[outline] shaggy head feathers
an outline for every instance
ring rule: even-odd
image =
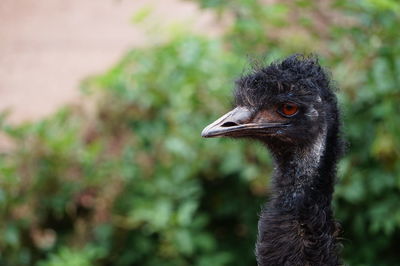
[[[234,92],[235,102],[237,106],[243,106],[257,108],[261,108],[265,105],[275,101],[284,100],[291,96],[296,97],[319,96],[322,100],[331,101],[334,97],[333,91],[329,76],[323,68],[319,65],[318,58],[314,56],[304,56],[295,54],[281,61],[277,61],[266,67],[253,67],[251,73],[243,76],[236,81],[236,87]]]

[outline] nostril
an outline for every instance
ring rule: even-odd
[[[238,124],[234,122],[230,121],[228,122],[226,122],[221,125],[221,127],[227,127],[238,126]]]

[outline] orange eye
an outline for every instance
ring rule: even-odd
[[[288,102],[289,103],[285,103],[280,107],[280,111],[283,115],[287,116],[291,116],[295,115],[298,111],[298,106],[296,104]]]

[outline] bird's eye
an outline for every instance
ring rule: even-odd
[[[289,117],[295,115],[298,111],[298,105],[294,104],[296,103],[287,102],[282,104],[279,109],[279,113],[280,113],[285,116]]]

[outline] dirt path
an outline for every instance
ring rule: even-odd
[[[144,31],[131,23],[133,15],[144,7],[149,7],[153,9],[154,17],[160,20],[163,24],[178,21],[194,22],[194,30],[206,33],[215,33],[214,19],[211,15],[200,11],[192,2],[175,0],[97,0],[93,1],[71,0],[0,0],[0,110],[11,109],[12,113],[10,119],[14,122],[36,119],[52,112],[59,106],[79,99],[79,81],[86,77],[104,71],[117,61],[125,51],[134,46],[145,45],[149,44]]]

